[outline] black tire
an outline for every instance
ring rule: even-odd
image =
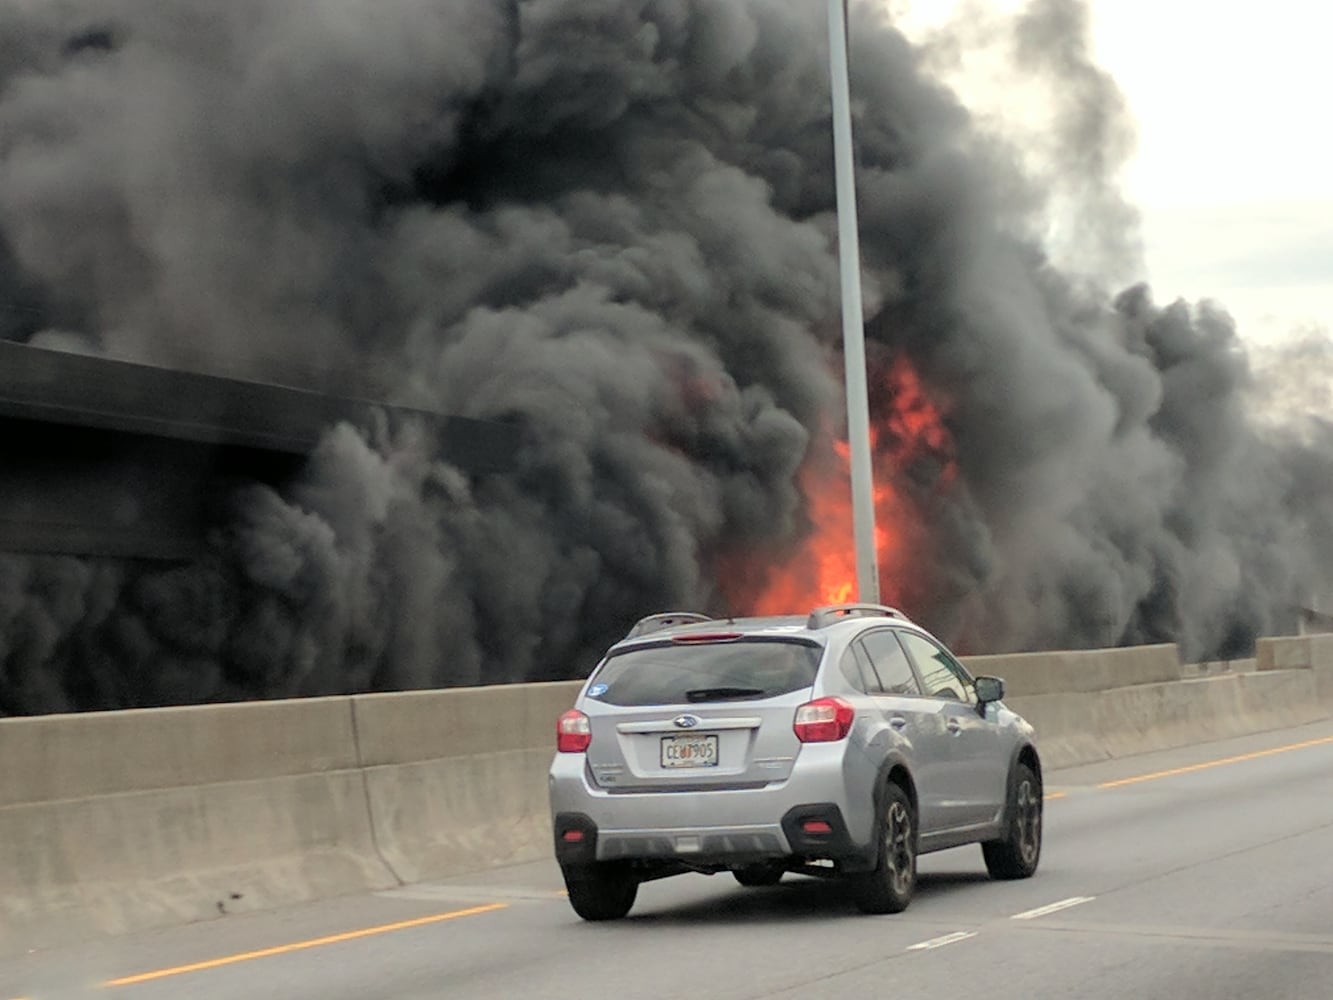
[[[595,862],[587,865],[567,866],[562,869],[571,906],[580,917],[589,921],[601,921],[621,919],[627,915],[635,902],[639,881],[633,871],[622,865],[612,862]]]
[[[1030,878],[1037,869],[1041,855],[1043,799],[1041,783],[1029,766],[1020,763],[1015,768],[1011,778],[1005,825],[1005,837],[999,840],[983,843],[982,849],[987,869],[992,878],[1006,880]]]
[[[776,885],[787,871],[785,863],[778,861],[769,861],[750,864],[733,871],[733,875],[739,884],[746,887],[766,887]]]
[[[862,912],[872,914],[899,913],[907,908],[914,892],[917,872],[917,827],[915,811],[905,791],[895,783],[886,784],[880,803],[880,816],[876,831],[878,849],[875,867],[871,871],[852,876],[856,904]]]

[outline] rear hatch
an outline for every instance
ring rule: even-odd
[[[610,656],[591,680],[582,709],[589,717],[592,737],[586,754],[594,782],[607,790],[654,791],[757,787],[789,777],[800,746],[792,727],[795,709],[809,699],[823,648],[815,642],[720,633],[690,634],[631,647]]]

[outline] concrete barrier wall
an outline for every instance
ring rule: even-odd
[[[0,807],[30,802],[268,778],[357,768],[358,763],[352,728],[353,720],[347,699],[331,698],[6,719],[0,725]]]
[[[0,721],[0,947],[19,948],[82,938],[92,934],[159,926],[390,885],[396,881],[376,855],[348,698],[13,719]]]
[[[361,777],[355,772],[333,772],[268,780],[205,785],[0,808],[0,953],[81,940],[96,935],[172,925],[395,885],[394,878],[376,858]]]
[[[1045,694],[1007,699],[1007,704],[1034,724],[1045,767],[1053,769],[1311,723],[1330,717],[1330,706],[1320,699],[1312,670],[1285,670],[1262,673],[1240,673],[1074,694]]]
[[[365,696],[353,700],[371,811],[381,854],[402,882],[411,882],[539,858],[550,854],[550,830],[546,778],[554,748],[555,719],[573,704],[580,682]]]
[[[1314,634],[1302,636],[1258,639],[1256,654],[1258,669],[1262,671],[1289,669],[1309,669],[1314,676],[1317,695],[1328,710],[1333,714],[1333,634]]]
[[[973,676],[988,675],[1004,678],[1007,697],[1048,694],[1102,691],[1118,687],[1176,681],[1182,677],[1182,669],[1177,648],[1174,643],[1126,648],[976,656],[961,658]]]
[[[554,719],[572,704],[579,683],[560,683],[0,720],[0,953],[108,933],[163,926],[372,889],[545,856],[550,846],[545,777],[554,747]]]
[[[535,748],[554,750],[555,723],[558,716],[572,705],[581,681],[367,695],[351,699],[360,753],[359,765],[370,768],[406,764],[420,761]]]
[[[545,776],[554,747],[554,719],[572,703],[580,684],[572,682],[0,721],[0,952],[373,889],[550,856]],[[1254,664],[1180,665],[1174,647],[967,658],[970,670],[1006,677],[1009,704],[1035,724],[1048,769],[1315,721],[1333,714],[1333,635],[1262,641]]]

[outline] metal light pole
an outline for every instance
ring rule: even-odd
[[[843,331],[851,481],[858,596],[860,602],[879,603],[879,585],[875,536],[872,469],[869,434],[869,418],[856,205],[848,59],[846,0],[828,0],[831,81]]]

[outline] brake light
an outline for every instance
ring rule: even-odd
[[[834,742],[845,738],[850,731],[855,715],[854,707],[840,698],[830,697],[816,700],[801,706],[796,710],[793,728],[798,739],[803,743]]]
[[[672,637],[671,642],[678,644],[728,642],[743,638],[742,633],[736,632],[714,632],[712,633],[689,633]]]
[[[563,753],[576,753],[586,751],[591,741],[590,721],[586,715],[580,711],[571,709],[559,717],[557,724],[557,751]]]

